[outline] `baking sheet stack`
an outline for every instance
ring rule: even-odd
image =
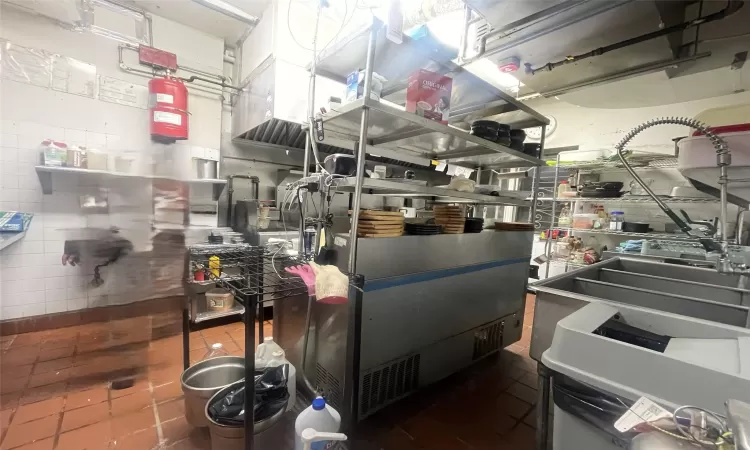
[[[460,234],[464,233],[466,218],[466,214],[462,206],[450,205],[438,205],[433,208],[433,212],[435,223],[443,227],[443,233],[450,234]]]
[[[358,221],[358,237],[372,238],[401,236],[404,232],[404,216],[402,212],[395,211],[361,210]]]

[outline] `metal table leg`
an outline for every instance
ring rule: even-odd
[[[550,385],[551,379],[549,369],[541,363],[537,363],[538,381],[538,398],[536,412],[536,450],[547,450],[548,446],[549,423],[550,405]]]
[[[245,403],[244,407],[245,411],[245,450],[252,450],[254,442],[254,398],[255,394],[254,385],[255,357],[255,324],[256,316],[255,309],[259,303],[258,295],[253,295],[245,300],[245,387]]]
[[[185,370],[189,368],[190,364],[190,356],[189,358],[190,348],[189,334],[190,332],[190,322],[189,313],[187,305],[183,306],[182,319],[183,337],[183,361]]]

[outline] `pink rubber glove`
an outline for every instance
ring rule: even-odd
[[[312,296],[315,295],[315,289],[316,277],[315,273],[309,265],[298,265],[300,266],[289,267],[285,268],[286,272],[300,277],[306,285],[308,290],[308,294]]]

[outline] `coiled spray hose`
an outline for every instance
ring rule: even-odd
[[[677,117],[666,117],[648,121],[634,128],[615,146],[619,157],[626,169],[634,179],[654,200],[657,204],[680,228],[684,232],[690,235],[691,227],[684,221],[655,194],[628,163],[623,153],[626,145],[637,135],[649,128],[659,125],[666,124],[683,125],[697,130],[708,138],[716,150],[717,156],[717,165],[720,169],[720,176],[719,181],[720,187],[721,215],[721,228],[722,252],[726,251],[727,243],[727,213],[728,167],[731,163],[731,156],[726,141],[711,131],[706,124],[691,118]],[[708,250],[708,241],[701,241]]]

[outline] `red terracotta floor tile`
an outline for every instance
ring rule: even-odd
[[[158,409],[159,419],[162,423],[179,417],[184,417],[185,413],[184,399],[182,398],[177,399],[162,403],[158,405]]]
[[[156,428],[152,427],[152,428],[140,431],[140,432],[114,439],[110,446],[111,449],[122,450],[155,450],[160,448]]]
[[[63,395],[66,391],[66,382],[58,382],[60,383],[49,384],[34,388],[24,390],[19,402],[21,404],[27,404],[45,400]]]
[[[7,379],[3,377],[0,381],[0,393],[4,394],[19,391],[26,387],[27,383],[28,385],[29,376],[11,379]]]
[[[71,367],[73,362],[71,357],[65,357],[57,359],[42,362],[38,362],[35,366],[32,373],[35,374],[41,374],[53,371],[57,371],[63,369]]]
[[[9,409],[13,409],[17,407],[23,391],[17,391],[10,393],[4,394],[0,394],[0,410],[4,411]]]
[[[29,364],[35,362],[39,354],[39,349],[36,347],[30,347],[16,348],[12,347],[2,355],[3,364],[12,365],[20,365]]]
[[[501,394],[495,399],[495,403],[499,411],[501,411],[509,415],[514,418],[519,419],[523,417],[532,407],[532,405],[506,393]]]
[[[154,388],[153,395],[154,400],[158,403],[161,403],[173,399],[181,397],[183,395],[182,388],[180,382],[171,382]]]
[[[165,443],[168,450],[210,450],[211,446],[210,436],[207,429],[194,429],[189,433],[189,437],[180,441],[174,442],[170,442],[168,441]]]
[[[70,410],[97,404],[108,400],[108,388],[102,387],[92,389],[68,393],[65,402],[64,410]]]
[[[521,376],[518,380],[521,383],[535,390],[537,389],[538,383],[538,375],[528,372]]]
[[[114,399],[111,400],[111,409],[113,416],[131,413],[139,411],[152,405],[151,394],[149,391],[141,391],[130,395]]]
[[[28,388],[34,388],[55,383],[66,382],[70,377],[71,369],[65,368],[38,374],[33,374],[29,381]]]
[[[69,347],[74,350],[78,340],[77,336],[72,336],[57,338],[48,338],[39,346],[42,352],[50,350],[64,348]]]
[[[63,415],[63,419],[61,427],[61,432],[65,432],[96,423],[109,418],[109,405],[106,403],[98,403],[98,404],[72,410],[65,411]]]
[[[71,346],[64,347],[48,349],[42,349],[39,354],[38,360],[39,362],[46,361],[54,360],[73,356],[75,348]]]
[[[54,438],[52,437],[44,439],[35,442],[18,447],[14,450],[53,450]]]
[[[189,425],[184,417],[179,417],[168,421],[161,422],[163,436],[168,446],[169,445],[181,441],[190,437],[191,432],[194,428]]]
[[[530,404],[536,404],[537,396],[537,391],[521,383],[515,382],[506,392]]]
[[[17,335],[12,344],[11,348],[25,347],[28,346],[37,345],[41,343],[44,336],[42,332],[35,332],[33,333],[26,333]]]
[[[114,439],[117,439],[141,431],[148,430],[156,425],[153,408],[147,408],[137,412],[113,417],[112,422],[112,435]]]
[[[535,447],[535,433],[534,429],[522,423],[521,423],[509,433],[507,437],[509,445],[518,450],[533,450]]]
[[[54,414],[61,412],[63,405],[63,397],[57,397],[46,400],[21,406],[17,410],[13,420],[13,424],[20,424],[45,417]]]
[[[149,372],[148,377],[153,387],[155,388],[164,384],[174,382],[179,382],[183,370],[182,365],[171,365],[169,366],[161,366],[157,369],[149,368]]]
[[[109,421],[103,421],[64,433],[59,436],[56,450],[103,450],[108,448],[111,437],[111,425]]]
[[[13,448],[25,444],[31,443],[54,435],[56,431],[59,419],[59,413],[51,416],[22,424],[11,424],[3,441],[3,450]]]
[[[418,415],[403,424],[405,432],[413,438],[418,445],[426,449],[437,450],[471,450],[471,447],[466,443],[460,440],[454,433],[454,429],[425,415]]]
[[[11,421],[12,414],[16,411],[13,409],[8,409],[0,411],[0,436],[4,430],[8,427]]]
[[[30,376],[34,365],[33,364],[17,365],[6,364],[2,364],[2,366],[0,369],[0,380],[9,380],[17,378],[21,378]],[[2,360],[0,357],[0,361]]]

